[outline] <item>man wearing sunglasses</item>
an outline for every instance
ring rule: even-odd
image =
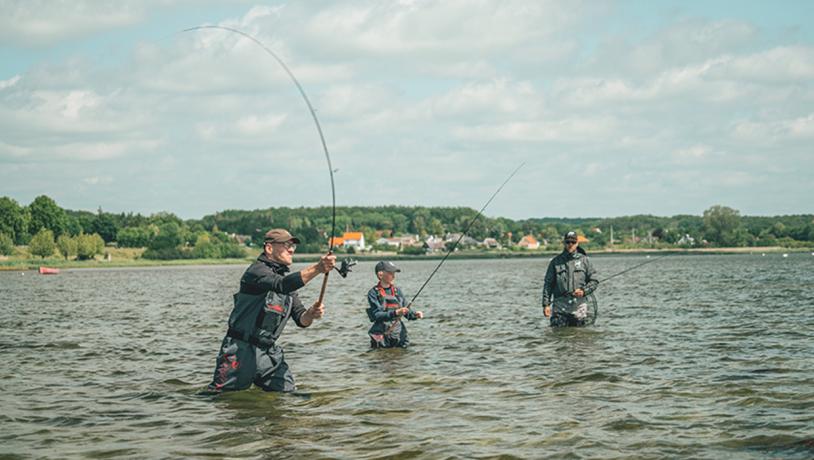
[[[577,232],[568,231],[563,238],[564,250],[550,262],[545,277],[542,298],[544,316],[550,318],[550,325],[554,327],[565,326],[580,326],[585,324],[585,312],[578,310],[573,311],[567,306],[576,304],[567,300],[589,295],[595,290],[598,284],[596,272],[585,251],[579,247]],[[552,297],[554,308],[552,313]]]
[[[296,389],[293,378],[285,361],[282,347],[276,343],[290,317],[301,328],[307,327],[324,315],[324,304],[317,302],[307,309],[300,300],[296,291],[321,274],[328,273],[334,268],[336,257],[331,254],[322,256],[318,262],[298,272],[288,273],[299,240],[284,229],[273,229],[265,234],[263,252],[247,269],[240,280],[240,290],[234,297],[234,307],[229,318],[227,334],[222,341],[210,390],[216,392],[248,389],[252,383],[266,391],[277,391],[290,392]]]

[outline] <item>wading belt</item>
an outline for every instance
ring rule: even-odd
[[[226,336],[249,343],[260,348],[269,348],[275,343],[260,342],[257,337],[251,334],[229,327]],[[254,326],[255,331],[261,327],[266,314],[265,308],[261,308],[256,317]]]

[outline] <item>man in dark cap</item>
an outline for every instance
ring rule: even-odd
[[[297,272],[287,274],[292,263],[292,257],[300,240],[283,229],[273,229],[265,234],[263,252],[245,271],[240,281],[240,290],[234,297],[234,307],[229,318],[227,335],[223,340],[217,360],[213,380],[208,389],[215,391],[230,391],[247,389],[253,383],[264,390],[290,392],[296,389],[293,378],[285,361],[282,347],[276,343],[289,318],[293,318],[296,324],[302,328],[310,326],[314,320],[321,318],[324,313],[324,305],[318,301],[306,310],[296,291],[321,274],[330,272],[335,264],[335,255],[329,254],[321,257],[319,262]]]
[[[400,318],[405,317],[409,320],[423,319],[423,313],[412,309],[405,306],[406,300],[400,288],[394,286],[395,273],[402,271],[390,261],[379,261],[374,269],[379,282],[368,291],[368,299],[369,307],[367,311],[369,319],[373,324],[368,332],[371,339],[371,347],[377,348],[407,347],[409,343],[406,328]]]
[[[577,232],[569,231],[563,237],[564,248],[563,252],[550,261],[545,277],[542,298],[543,309],[545,317],[550,317],[550,325],[554,327],[567,326],[580,326],[585,325],[589,314],[587,302],[575,302],[574,299],[580,299],[591,294],[596,288],[599,283],[596,272],[585,251],[579,247]],[[554,308],[552,313],[552,296]]]

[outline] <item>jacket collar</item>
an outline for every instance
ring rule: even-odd
[[[271,268],[275,272],[279,274],[285,273],[289,271],[289,267],[278,262],[272,260],[267,256],[265,251],[258,256],[257,260],[265,264]]]

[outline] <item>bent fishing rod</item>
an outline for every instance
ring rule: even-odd
[[[420,294],[450,255],[457,247],[460,242],[472,226],[482,214],[486,208],[505,186],[524,165],[526,163],[521,163],[508,177],[492,195],[472,220],[468,224],[459,237],[438,264],[417,292],[406,306],[409,309],[415,300]]]
[[[240,30],[230,27],[215,25],[203,25],[181,30],[182,33],[207,29],[217,29],[226,31],[237,34],[250,40],[259,46],[279,64],[287,74],[298,90],[303,99],[314,122],[320,139],[327,163],[330,176],[332,199],[332,209],[331,232],[328,241],[328,255],[332,254],[334,246],[334,239],[336,224],[336,208],[334,172],[326,141],[319,120],[313,107],[302,86],[289,68],[280,57],[258,39],[251,35]],[[325,273],[317,303],[322,303],[330,271]],[[343,262],[343,268],[339,270],[344,278],[349,270]]]

